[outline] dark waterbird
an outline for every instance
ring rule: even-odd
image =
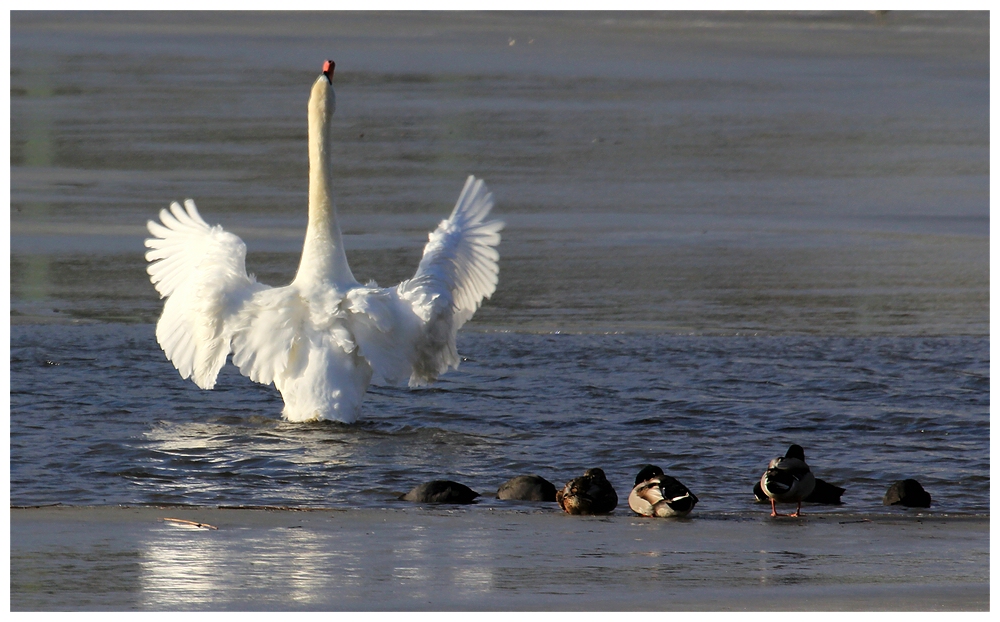
[[[496,498],[503,500],[542,501],[551,502],[556,500],[557,491],[552,483],[537,475],[519,475],[502,484],[497,491]]]
[[[914,507],[929,508],[931,504],[931,496],[925,491],[920,483],[914,479],[905,479],[893,483],[886,492],[883,498],[883,505],[901,505],[907,507]]]
[[[417,486],[407,493],[398,498],[402,500],[421,503],[439,503],[470,504],[481,495],[462,484],[448,480],[435,480]]]

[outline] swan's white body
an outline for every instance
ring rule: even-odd
[[[329,419],[350,423],[357,419],[372,374],[386,383],[420,386],[460,363],[455,344],[456,332],[494,291],[498,280],[498,252],[502,221],[484,221],[494,202],[482,181],[469,177],[452,213],[431,233],[415,276],[391,289],[357,283],[347,262],[331,192],[330,121],[335,105],[331,69],[314,82],[309,102],[309,217],[301,261],[295,278],[289,286],[274,288],[257,282],[245,269],[246,246],[238,236],[205,223],[191,200],[160,211],[161,224],[151,220],[147,226],[154,237],[146,240],[148,269],[152,283],[166,302],[156,330],[157,341],[183,378],[191,378],[200,388],[211,389],[230,352],[234,364],[253,381],[275,385],[284,399],[283,417],[293,421]]]

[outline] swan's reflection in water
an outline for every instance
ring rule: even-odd
[[[369,525],[373,512],[356,519],[345,511],[346,520],[329,520],[329,512],[281,512],[278,526],[273,526],[274,513],[265,519],[272,526],[222,526],[214,531],[166,523],[151,531],[142,551],[142,609],[216,609],[295,608],[377,609],[440,602],[443,593],[447,602],[472,602],[494,588],[493,570],[483,564],[494,557],[493,543],[466,530],[456,536],[449,520],[408,524],[397,516],[387,524]]]

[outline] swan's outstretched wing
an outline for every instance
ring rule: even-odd
[[[146,240],[145,245],[150,249],[146,254],[150,278],[162,298],[167,298],[162,315],[157,325],[156,337],[167,356],[184,378],[191,378],[200,388],[211,389],[229,353],[232,333],[231,319],[254,293],[268,288],[247,274],[245,266],[246,246],[238,236],[225,231],[218,225],[211,227],[201,218],[193,201],[187,199],[183,208],[176,202],[160,213],[161,224],[150,220],[147,226],[153,237]]]
[[[442,221],[434,232],[429,234],[429,240],[414,278],[399,285],[400,293],[439,293],[450,297],[453,311],[452,330],[457,331],[478,309],[484,297],[489,298],[495,290],[498,281],[499,255],[496,249],[504,223],[499,220],[484,221],[494,205],[493,196],[487,189],[483,181],[469,176],[449,219]]]
[[[347,294],[348,310],[353,312],[352,329],[362,352],[378,375],[390,382],[397,382],[409,376],[409,385],[414,386],[429,382],[448,369],[458,367],[459,359],[455,345],[455,334],[495,290],[498,280],[498,246],[503,222],[498,220],[484,221],[493,206],[493,196],[482,181],[469,176],[450,217],[431,232],[415,277],[390,290],[374,288],[357,288]]]

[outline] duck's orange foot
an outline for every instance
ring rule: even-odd
[[[771,517],[773,517],[784,516],[776,511],[776,507],[774,499],[770,499],[771,503],[772,510]]]

